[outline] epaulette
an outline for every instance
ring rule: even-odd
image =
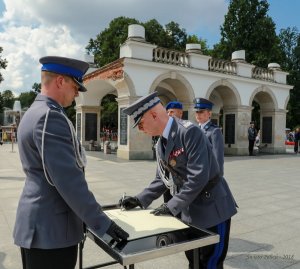
[[[178,121],[183,127],[188,128],[194,124],[190,121],[188,120],[181,120],[179,121]]]

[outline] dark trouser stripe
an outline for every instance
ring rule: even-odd
[[[213,254],[209,259],[207,265],[207,269],[216,269],[217,263],[222,254],[224,247],[225,236],[226,230],[226,221],[217,226],[217,232],[220,236],[220,241],[215,246]]]

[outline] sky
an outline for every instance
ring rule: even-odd
[[[40,83],[40,69],[39,58],[48,55],[64,56],[84,60],[85,48],[91,38],[93,39],[109,25],[110,21],[119,16],[131,17],[143,22],[155,18],[162,26],[173,20],[190,35],[194,34],[201,38],[206,40],[210,48],[220,40],[220,27],[224,21],[224,16],[227,12],[229,0],[118,0],[92,0],[86,1],[68,0],[0,0],[0,46],[3,50],[0,58],[8,60],[8,64],[5,70],[0,69],[2,75],[4,79],[0,85],[0,92],[11,89],[16,97],[22,92],[29,92],[35,82]],[[300,0],[269,0],[269,16],[275,21],[277,34],[282,28],[295,27],[300,31],[300,21],[299,16]]]

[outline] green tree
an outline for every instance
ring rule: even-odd
[[[228,12],[225,16],[225,20],[221,28],[221,39],[219,43],[215,45],[212,54],[215,57],[230,60],[232,52],[242,49],[246,51],[246,61],[258,66],[265,67],[271,62],[281,63],[283,56],[280,46],[278,37],[275,30],[275,24],[271,18],[267,14],[269,6],[268,2],[265,0],[230,0]]]
[[[209,55],[210,53],[210,51],[207,46],[207,41],[204,39],[202,39],[198,37],[195,35],[189,35],[187,39],[187,44],[199,44],[201,45],[201,49],[204,55]]]
[[[193,40],[201,43],[203,48],[206,48],[206,41],[199,39],[195,36],[188,36],[185,30],[180,28],[179,24],[172,21],[164,27],[154,19],[141,23],[134,18],[118,17],[111,21],[108,28],[97,35],[96,39],[90,39],[89,43],[86,48],[89,53],[94,54],[95,62],[98,66],[102,66],[118,59],[119,55],[120,45],[124,43],[128,36],[128,26],[131,24],[142,24],[145,28],[145,37],[147,42],[154,44],[160,47],[183,51],[185,50],[185,46],[188,40]]]
[[[40,93],[41,91],[41,83],[34,83],[32,86],[32,88],[36,94]]]
[[[104,96],[101,102],[101,108],[102,106],[101,115],[101,129],[104,127],[115,130],[116,128],[117,130],[118,122],[118,104],[116,100],[116,96],[112,94],[106,94],[108,95]]]
[[[7,67],[7,63],[6,59],[2,59],[1,55],[3,50],[2,46],[1,48],[0,46],[0,69],[5,69]],[[3,77],[1,73],[0,74],[0,84],[3,80]]]
[[[11,108],[12,110],[14,102],[15,101],[15,97],[11,90],[4,90],[6,91],[2,92],[3,103],[3,107]]]
[[[88,46],[86,48],[88,52],[94,55],[95,62],[98,66],[102,66],[115,60],[119,58],[119,53],[120,45],[126,41],[128,34],[128,25],[133,24],[140,23],[136,20],[131,18],[119,17],[114,19],[110,22],[109,27],[97,35],[96,39],[90,39]]]
[[[171,21],[171,22],[165,25],[166,37],[166,43],[164,47],[181,51],[183,51],[185,50],[185,46],[187,42],[187,34],[185,30],[180,28],[178,23]]]
[[[157,46],[161,47],[165,47],[166,45],[166,33],[164,27],[160,24],[159,24],[157,20],[153,19],[141,24],[144,26],[145,30],[145,38],[147,41],[157,45]]]
[[[23,108],[30,107],[31,105],[34,101],[37,95],[37,94],[41,92],[41,83],[34,83],[32,86],[32,90],[28,91],[30,92],[25,92],[21,93],[17,99],[20,101],[22,109]]]
[[[34,100],[36,96],[36,93],[33,91],[28,91],[30,92],[25,92],[21,93],[17,99],[20,101],[21,105],[22,108],[26,108],[30,107]]]
[[[287,127],[292,129],[300,125],[300,35],[296,27],[291,28],[283,29],[279,33],[280,43],[285,57],[283,62],[282,67],[285,71],[289,72],[287,79],[287,83],[295,86],[290,92],[290,97],[289,102],[287,108],[288,111],[287,116]]]

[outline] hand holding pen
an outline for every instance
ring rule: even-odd
[[[129,210],[134,208],[138,206],[141,208],[143,208],[141,203],[140,202],[137,197],[130,196],[126,196],[126,193],[124,193],[122,197],[119,201],[119,203],[121,210]]]

